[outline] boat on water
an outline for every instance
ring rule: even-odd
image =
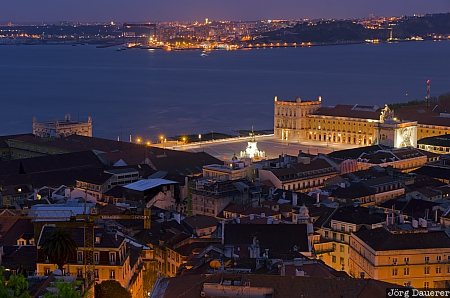
[[[206,57],[209,56],[207,52],[203,52],[199,55],[202,57]]]

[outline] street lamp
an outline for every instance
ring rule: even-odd
[[[161,143],[163,143],[164,139],[164,137],[162,134],[159,138]]]
[[[138,137],[136,140],[137,145],[138,144],[141,144],[142,140],[142,139]]]

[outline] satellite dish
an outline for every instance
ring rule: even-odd
[[[209,264],[212,269],[219,269],[221,266],[221,262],[219,260],[215,259],[216,260],[212,260]]]

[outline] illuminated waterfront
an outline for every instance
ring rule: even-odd
[[[241,51],[216,51],[203,58],[199,52],[166,52],[139,50],[117,51],[113,48],[101,49],[85,46],[36,46],[0,47],[0,59],[2,90],[0,115],[3,121],[0,130],[2,134],[30,131],[32,115],[50,120],[71,111],[73,118],[84,118],[90,114],[94,121],[94,135],[103,137],[128,139],[129,134],[155,138],[160,134],[171,135],[189,133],[205,133],[212,130],[229,133],[237,129],[270,129],[273,125],[273,96],[277,95],[285,99],[291,99],[298,95],[314,98],[321,94],[328,106],[339,103],[363,103],[378,104],[424,97],[424,80],[432,79],[432,93],[436,95],[448,91],[450,60],[446,57],[450,51],[450,42],[418,42],[391,44],[338,46]]]

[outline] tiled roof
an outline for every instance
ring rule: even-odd
[[[418,144],[422,144],[436,146],[450,147],[450,134],[446,134],[448,135],[445,135],[429,137],[418,140]]]
[[[379,120],[381,109],[376,106],[370,106],[348,105],[341,104],[331,107],[322,107],[317,110],[314,114],[315,115],[327,116],[342,117],[356,118],[365,119]]]
[[[306,277],[294,276],[258,275],[251,274],[239,275],[217,274],[207,274],[205,275],[184,275],[179,277],[162,279],[158,286],[155,290],[152,297],[168,298],[175,297],[184,298],[199,297],[205,283],[211,283],[218,284],[224,279],[229,279],[242,280],[248,283],[252,287],[273,288],[273,298],[302,297],[324,297],[331,298],[354,297],[374,298],[385,297],[387,289],[394,286],[388,283],[367,279]]]
[[[95,243],[95,247],[100,248],[119,248],[123,242],[124,238],[120,236],[116,236],[107,232],[104,228],[95,228],[94,232],[95,236],[100,235],[100,243]],[[69,228],[61,228],[65,231],[68,232],[77,245],[77,247],[85,247],[84,242],[84,236],[83,227],[77,228]],[[39,240],[37,244],[38,246],[42,246],[45,242],[47,238],[57,227],[51,226],[44,226],[41,232]]]
[[[337,209],[332,216],[332,220],[360,225],[364,224],[368,224],[368,225],[380,223],[385,221],[385,215],[382,213],[377,213],[369,208],[348,206],[349,207],[341,207]]]
[[[307,179],[311,177],[322,175],[324,176],[329,174],[335,171],[333,167],[329,162],[324,159],[319,158],[310,161],[312,162],[308,164],[295,164],[288,168],[270,169],[270,170],[276,177],[282,181],[287,181],[297,179],[303,179],[301,178]]]
[[[384,228],[368,229],[363,227],[355,233],[355,235],[375,250],[379,251],[398,250],[425,249],[446,248],[450,248],[450,236],[444,231],[438,231],[402,233],[392,233]]]
[[[400,108],[395,110],[394,112],[397,117],[403,120],[417,121],[420,124],[432,125],[443,126],[450,126],[450,118],[441,116],[440,114],[443,110],[441,105],[441,109],[439,106],[435,106],[428,108],[425,103],[423,104],[407,106],[403,106]]]
[[[265,225],[257,224],[225,224],[225,245],[251,245],[255,236],[259,242],[262,249],[269,249],[269,253],[282,253],[293,252],[293,249],[296,245],[297,251],[304,252],[308,252],[309,250],[307,232],[305,224],[269,224]]]
[[[45,156],[7,161],[0,162],[0,176],[5,175],[27,174],[38,173],[43,173],[65,169],[69,169],[73,170],[75,169],[98,168],[103,166],[103,165],[96,155],[91,151],[83,151],[74,153],[58,154]]]
[[[444,168],[445,167],[428,166],[424,166],[420,168],[413,171],[413,173],[419,174],[439,179],[450,179],[450,167]]]
[[[371,146],[361,147],[355,148],[336,151],[330,153],[327,155],[333,158],[346,159],[356,159],[361,156],[361,154],[365,153],[368,154],[387,148],[387,147],[380,145],[373,145]]]
[[[12,246],[17,245],[17,239],[19,239],[22,235],[26,234],[33,235],[34,233],[34,229],[30,219],[27,219],[19,218],[6,232],[2,237],[1,240],[1,244],[4,246]],[[2,217],[0,222],[4,222]]]
[[[356,199],[376,194],[376,190],[368,186],[361,182],[357,182],[359,183],[353,183],[348,187],[342,188],[340,187],[336,189],[332,192],[331,196],[334,197],[342,199]]]
[[[218,224],[218,220],[214,217],[203,215],[193,215],[195,216],[190,216],[185,218],[183,221],[186,225],[193,229],[201,229],[205,228],[214,227]]]

